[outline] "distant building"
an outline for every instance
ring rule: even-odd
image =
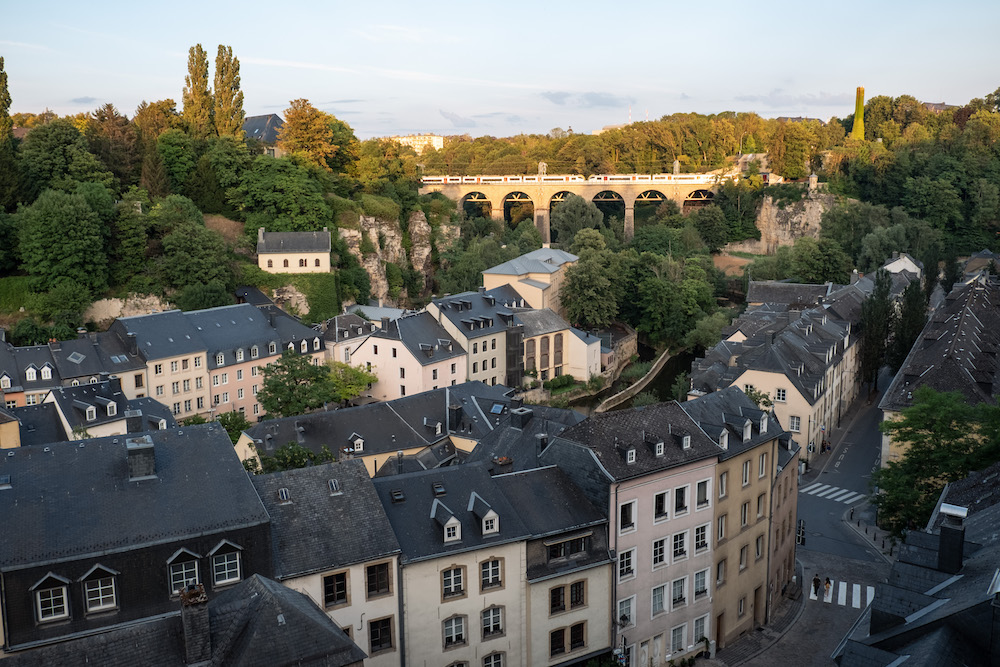
[[[365,339],[377,329],[376,324],[354,313],[346,313],[330,319],[323,323],[323,338],[326,342],[326,360],[351,363],[351,355]]]
[[[284,151],[277,145],[279,132],[283,126],[283,121],[276,113],[267,115],[251,116],[245,118],[243,128],[246,138],[258,142],[262,145],[265,154],[274,157],[283,157]]]
[[[946,111],[954,110],[960,108],[960,106],[943,103],[938,103],[924,102],[923,105],[925,109],[935,114],[940,114]]]
[[[510,286],[524,299],[528,307],[536,309],[549,308],[565,317],[559,295],[565,276],[566,269],[577,261],[578,257],[562,250],[547,248],[541,248],[482,271],[485,290],[490,290],[505,285]]]
[[[401,145],[410,147],[419,155],[429,148],[435,150],[439,150],[443,149],[444,137],[433,134],[419,134],[417,135],[410,135],[389,137],[391,140]]]
[[[263,227],[258,229],[257,251],[259,268],[270,273],[330,273],[331,234],[325,226],[321,232],[266,232]]]

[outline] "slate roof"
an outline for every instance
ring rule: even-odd
[[[555,465],[493,476],[496,482],[534,539],[608,523],[606,515],[595,507],[563,471]]]
[[[256,287],[248,286],[240,286],[234,291],[239,303],[248,303],[258,307],[263,306],[274,305],[274,301]]]
[[[356,459],[281,472],[252,476],[252,481],[271,519],[272,540],[276,578],[282,580],[380,558],[399,553],[399,547],[363,462]],[[288,501],[278,497],[280,488],[288,491]]]
[[[301,252],[324,253],[329,253],[331,249],[331,233],[325,229],[323,231],[301,232],[267,232],[261,231],[258,238],[257,247],[257,254]]]
[[[147,360],[152,360],[206,351],[208,346],[201,338],[193,323],[179,310],[170,310],[165,312],[117,318],[109,331],[120,331],[119,339],[124,339],[127,333],[135,333],[139,349]]]
[[[44,403],[30,406],[24,406],[13,408],[10,412],[19,420],[20,442],[22,447],[65,441],[67,437],[64,431],[55,405]]]
[[[570,328],[569,324],[555,312],[547,308],[535,310],[517,310],[516,319],[524,325],[524,338],[566,330]]]
[[[523,298],[510,286],[504,285],[493,289],[462,293],[432,301],[439,311],[439,317],[445,317],[469,339],[493,335],[502,331],[516,324],[513,309],[526,307]]]
[[[557,408],[544,408],[540,406],[524,406],[519,410],[515,409],[516,413],[481,439],[465,461],[470,462],[481,462],[488,465],[496,472],[524,471],[545,465],[539,461],[543,441],[547,441],[563,433],[568,427],[576,425],[585,419],[583,415],[572,410],[561,410]]]
[[[408,350],[411,356],[424,366],[455,358],[464,356],[466,351],[434,318],[430,313],[423,311],[418,313],[403,316],[387,323],[387,325],[371,333],[371,338],[398,341]]]
[[[283,120],[276,114],[268,114],[266,115],[250,116],[245,118],[243,125],[243,129],[247,138],[259,141],[265,144],[272,144],[276,143],[278,136],[278,132],[283,126]]]
[[[573,441],[591,449],[613,481],[621,481],[659,472],[685,464],[718,456],[723,452],[719,445],[708,437],[676,401],[597,414],[568,429],[561,435],[561,439]],[[664,455],[655,456],[655,444],[661,441],[665,444]],[[634,447],[636,454],[635,463],[627,463],[626,452]],[[685,435],[690,435],[690,447],[682,450],[682,440]]]
[[[355,340],[371,333],[378,328],[375,324],[353,313],[346,313],[327,320],[324,324],[325,328],[323,335],[324,340],[335,343]]]
[[[498,483],[483,464],[467,464],[401,475],[373,479],[373,483],[401,547],[403,563],[415,562],[453,553],[472,551],[481,548],[523,540],[530,536],[530,532]],[[498,534],[482,535],[481,516],[483,509],[492,509],[499,516],[499,530]],[[443,525],[453,515],[461,525],[461,540],[445,543]],[[436,493],[433,484],[441,484],[444,493]],[[394,494],[398,499],[401,492],[403,499],[394,501]]]
[[[396,319],[412,311],[375,305],[367,305],[355,304],[347,308],[347,313],[360,313],[366,318],[371,321],[378,322],[383,318]]]
[[[775,417],[767,412],[759,409],[753,401],[740,389],[734,386],[730,386],[719,391],[704,395],[680,404],[681,408],[689,415],[710,438],[717,442],[723,430],[728,433],[728,449],[719,453],[720,460],[725,460],[739,455],[775,438],[789,439]],[[744,440],[744,425],[748,421],[751,426],[749,439]],[[763,422],[764,430],[760,430]]]
[[[928,321],[884,395],[879,406],[882,410],[899,411],[913,404],[913,391],[922,386],[928,386],[938,391],[956,391],[961,393],[971,405],[994,401],[1000,390],[1000,364],[997,360],[997,353],[1000,348],[1000,283],[990,279],[981,279],[968,284],[956,285]]]
[[[746,303],[769,303],[795,305],[803,307],[808,307],[816,305],[833,290],[833,283],[817,284],[803,284],[772,280],[764,281],[758,281],[750,280],[748,286],[746,298]]]
[[[303,594],[256,574],[207,601],[211,658],[206,664],[245,667],[299,665],[314,667],[344,667],[361,664],[366,655],[334,622]],[[117,628],[94,635],[9,655],[5,662],[12,667],[26,667],[77,664],[99,664],[106,667],[129,667],[140,664],[150,667],[177,667],[186,664],[184,631],[180,614]]]
[[[481,273],[487,274],[522,275],[533,273],[556,273],[566,262],[574,262],[578,260],[578,256],[561,250],[549,248],[541,248],[485,270]],[[548,284],[539,284],[543,287],[548,287]]]
[[[86,554],[133,549],[146,544],[189,537],[212,531],[262,524],[269,520],[224,429],[216,423],[152,432],[145,435],[154,443],[156,480],[129,482],[125,435],[11,450],[0,459],[0,475],[10,475],[11,488],[0,493],[0,510],[7,533],[21,535],[18,540],[0,540],[0,569],[73,559]],[[76,501],[84,496],[89,500],[84,505]]]

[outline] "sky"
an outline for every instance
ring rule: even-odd
[[[755,112],[763,116],[843,117],[853,112],[856,86],[865,86],[867,96],[910,94],[923,101],[962,105],[999,88],[1000,2],[958,1],[728,2],[656,1],[608,2],[543,0],[490,2],[301,1],[224,3],[211,0],[146,3],[0,0],[0,57],[4,57],[13,113],[51,110],[60,115],[91,111],[109,101],[130,118],[140,102],[172,98],[180,109],[189,47],[201,43],[213,68],[218,44],[229,45],[240,62],[246,115],[282,114],[291,100],[301,98],[349,123],[359,138],[419,133],[507,136],[569,128],[578,133],[679,112]]]

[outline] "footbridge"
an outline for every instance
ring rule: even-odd
[[[461,211],[467,202],[489,206],[492,218],[502,220],[509,205],[532,204],[534,211],[534,221],[544,241],[550,241],[549,212],[570,194],[575,194],[593,202],[616,202],[624,205],[624,225],[626,238],[630,239],[634,234],[635,207],[637,203],[656,202],[673,199],[681,209],[710,201],[720,181],[731,176],[718,173],[705,174],[603,174],[586,177],[578,175],[525,175],[427,176],[422,178],[421,194],[439,192],[458,202]]]

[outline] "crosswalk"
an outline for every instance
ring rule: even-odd
[[[875,592],[875,586],[856,584],[849,584],[844,581],[832,581],[829,591],[824,591],[824,586],[820,586],[819,597],[813,590],[811,582],[809,588],[809,599],[831,604],[835,603],[841,606],[848,606],[848,598],[850,598],[850,606],[854,608],[866,607],[873,599]]]
[[[834,486],[824,484],[816,482],[798,490],[802,494],[806,494],[825,499],[850,505],[855,503],[865,498],[867,494],[853,491]]]

